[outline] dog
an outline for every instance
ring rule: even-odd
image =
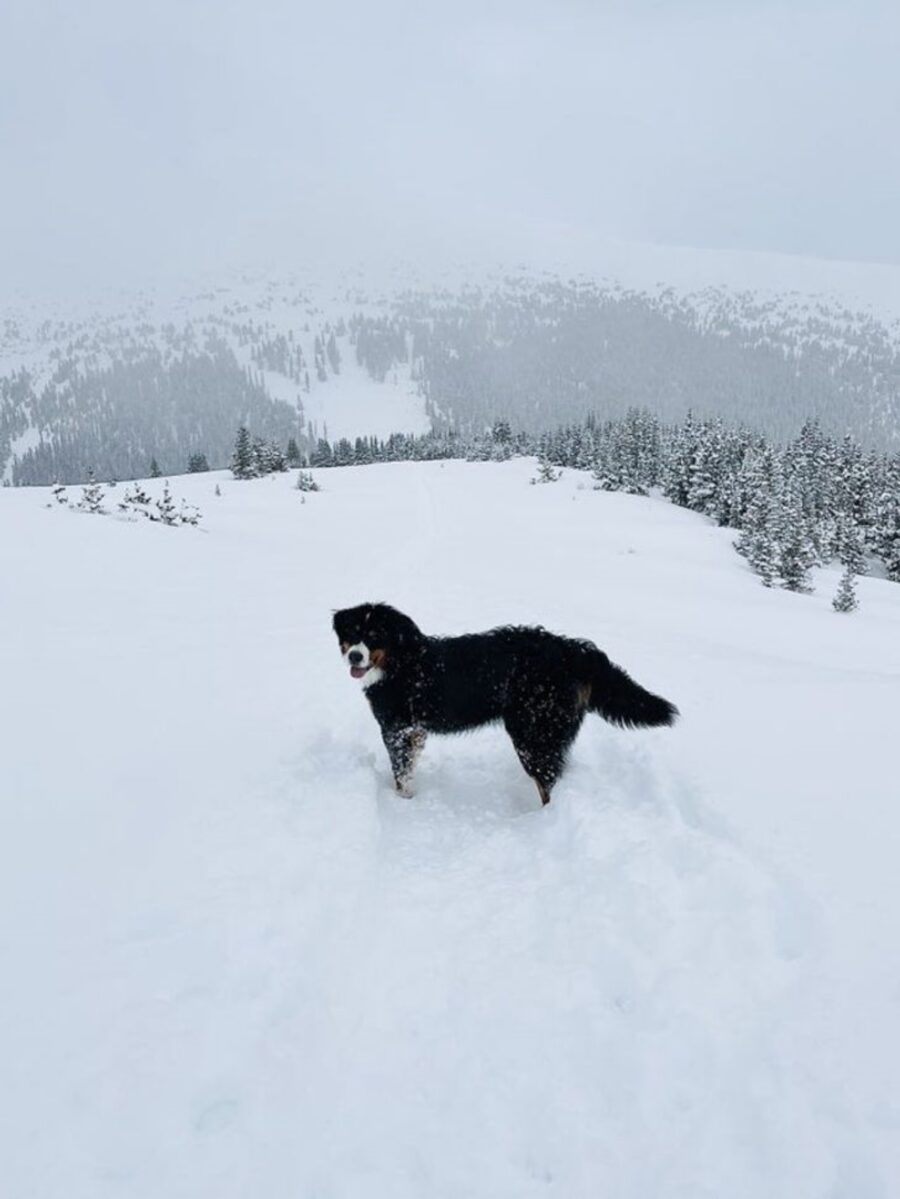
[[[429,733],[457,733],[502,720],[523,767],[536,785],[543,805],[550,803],[551,791],[564,769],[567,753],[588,711],[624,728],[673,725],[679,711],[671,702],[644,689],[591,642],[556,635],[540,627],[503,626],[481,633],[452,637],[427,637],[409,616],[384,603],[367,603],[333,613],[333,628],[351,676],[359,682],[379,724],[398,793],[411,797],[413,768]]]

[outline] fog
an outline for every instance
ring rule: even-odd
[[[414,258],[449,250],[471,256],[526,252],[546,241],[598,237],[890,262],[900,262],[898,118],[900,114],[900,9],[891,4],[707,2],[368,4],[353,0],[338,6],[219,0],[138,4],[86,0],[75,4],[5,0],[0,15],[4,68],[0,81],[0,270],[7,285],[75,286],[247,266],[283,266],[393,254]]]

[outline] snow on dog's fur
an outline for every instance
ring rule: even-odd
[[[482,633],[446,638],[426,636],[409,617],[388,605],[367,603],[335,613],[333,626],[352,676],[359,680],[379,724],[399,792],[410,795],[413,766],[429,732],[454,733],[502,720],[526,772],[535,782],[544,805],[565,766],[566,755],[588,710],[626,728],[673,724],[678,712],[674,705],[637,684],[590,641],[567,638],[538,627],[505,626]]]

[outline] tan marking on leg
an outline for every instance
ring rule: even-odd
[[[405,798],[412,798],[414,794],[412,787],[412,775],[417,761],[425,745],[427,735],[424,729],[417,728],[410,731],[408,735],[410,754],[406,774],[395,783],[398,793]]]
[[[550,803],[550,795],[542,783],[537,780],[534,780],[538,789],[541,799],[542,805],[545,806]]]
[[[576,700],[580,708],[588,708],[592,694],[592,687],[590,683],[578,683],[576,689]]]

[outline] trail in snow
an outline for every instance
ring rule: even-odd
[[[900,681],[900,608],[890,584],[862,579],[859,620],[840,621],[822,597],[773,596],[748,577],[721,532],[663,504],[579,490],[576,475],[552,487],[528,487],[529,464],[414,464],[321,473],[324,490],[302,502],[285,478],[213,489],[213,477],[176,480],[173,489],[204,508],[207,536],[42,509],[39,491],[0,494],[8,611],[2,648],[14,686],[0,692],[0,726],[10,733],[2,811],[3,945],[4,1172],[15,1195],[351,1197],[566,1196],[885,1199],[896,1190],[898,964],[871,935],[898,915],[890,862],[897,839],[882,691]],[[412,802],[396,798],[372,714],[344,674],[329,627],[329,610],[368,598],[393,601],[435,633],[523,620],[594,638],[640,680],[679,701],[685,717],[676,729],[629,733],[587,721],[550,808],[542,810],[502,731],[428,741]],[[849,821],[843,773],[851,744],[866,748]],[[807,722],[843,730],[809,757],[797,706]]]

